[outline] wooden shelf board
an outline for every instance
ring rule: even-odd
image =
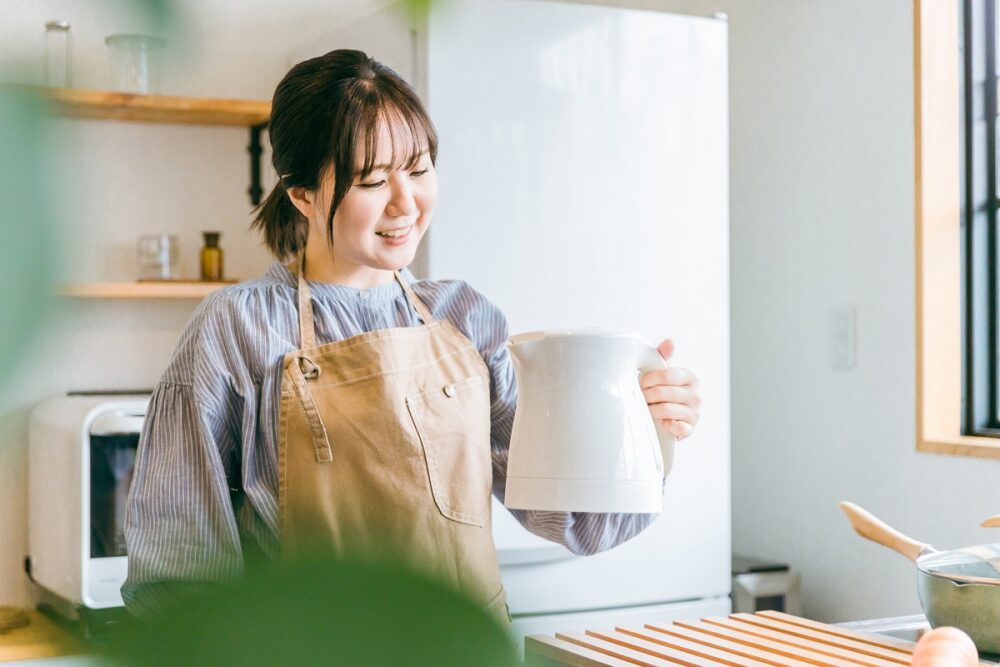
[[[271,101],[183,97],[139,94],[69,88],[36,88],[55,105],[58,114],[78,118],[115,120],[162,123],[229,126],[251,126],[267,122],[270,114]]]
[[[223,282],[178,281],[174,282],[75,283],[60,286],[58,293],[63,296],[79,298],[131,299],[201,299],[215,291],[235,283]]]

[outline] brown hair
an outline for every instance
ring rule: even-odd
[[[265,201],[255,209],[256,216],[251,226],[261,231],[267,246],[281,260],[292,258],[304,249],[308,234],[308,222],[289,199],[286,189],[295,186],[317,191],[325,171],[332,168],[334,177],[334,191],[327,222],[328,236],[332,243],[334,213],[359,173],[364,178],[373,170],[379,127],[384,124],[390,128],[393,166],[412,168],[426,150],[432,162],[436,162],[437,138],[432,122],[415,91],[395,72],[360,51],[341,49],[297,64],[286,74],[275,90],[268,130],[272,151],[272,163],[279,176],[279,181]],[[363,163],[355,164],[359,145],[363,147]],[[397,136],[398,129],[405,129],[409,136]]]

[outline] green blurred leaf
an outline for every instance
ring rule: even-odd
[[[47,119],[42,101],[24,89],[0,87],[0,240],[0,321],[0,382],[4,382],[29,339],[35,335],[53,301],[52,288],[55,266],[54,251],[55,237],[51,201],[55,194],[48,189],[50,150]]]
[[[422,19],[427,17],[434,6],[443,5],[447,0],[403,0],[399,5],[403,11],[409,14],[410,18],[416,20]]]
[[[123,16],[129,14],[139,17],[148,28],[155,32],[165,35],[181,27],[180,22],[182,14],[176,0],[101,0],[106,4],[110,4],[108,8],[110,16]]]
[[[123,663],[137,667],[188,665],[349,665],[353,667],[408,665],[510,667],[518,663],[513,641],[502,626],[475,604],[442,585],[396,565],[309,559],[292,564],[276,565],[244,583],[182,605],[160,618],[142,623],[111,655]]]

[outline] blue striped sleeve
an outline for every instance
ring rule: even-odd
[[[224,373],[218,365],[217,346],[210,335],[206,338],[205,316],[199,311],[188,326],[164,376],[153,391],[140,437],[125,519],[129,572],[121,593],[131,612],[147,616],[153,609],[162,608],[174,593],[199,582],[233,581],[243,572],[243,558],[230,495],[230,479],[235,473],[230,467],[239,448],[228,419],[217,411],[233,405]],[[170,582],[178,586],[149,586]]]

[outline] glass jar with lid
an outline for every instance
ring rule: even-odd
[[[71,44],[70,25],[68,21],[58,20],[46,22],[45,55],[45,85],[56,87],[67,87],[72,85],[71,58]]]

